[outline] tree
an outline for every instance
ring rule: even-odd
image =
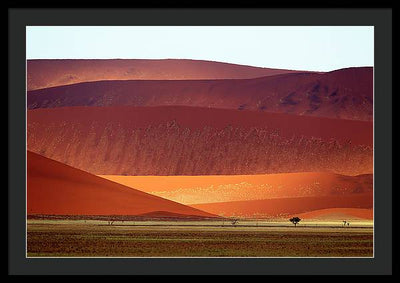
[[[298,217],[293,217],[290,219],[288,220],[293,223],[295,226],[296,228],[296,225],[302,220]]]

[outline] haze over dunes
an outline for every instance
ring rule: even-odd
[[[290,215],[308,212],[316,210],[331,208],[358,208],[373,209],[373,193],[371,192],[358,194],[329,196],[313,197],[286,198],[282,198],[259,200],[224,202],[217,203],[195,204],[190,206],[212,213],[223,216],[256,217],[267,217],[274,218],[285,217]]]
[[[259,175],[195,176],[124,176],[102,175],[103,178],[165,198],[185,204],[192,204],[235,201],[251,200],[275,198],[285,198],[319,196],[328,196],[332,195],[336,196],[372,192],[373,188],[373,178],[372,174],[355,176],[347,176],[329,173],[323,173],[308,172],[304,173],[294,173]]]
[[[194,80],[110,80],[76,84],[43,89],[28,92],[27,99],[28,109],[79,106],[121,106],[125,105],[146,107],[151,106],[164,106],[173,105],[246,110],[254,110],[278,113],[284,113],[356,120],[373,121],[373,68],[366,67],[364,68],[349,68],[326,73],[292,73],[249,79]]]
[[[154,213],[159,214],[160,211],[165,211],[167,215],[172,214],[176,216],[185,217],[189,216],[214,217],[211,214],[171,201],[130,188],[93,175],[39,155],[29,151],[27,153],[27,214],[34,214],[61,215],[133,215],[150,214]]]
[[[373,172],[372,136],[373,132],[372,122],[356,121],[237,110],[197,108],[191,107],[126,107],[69,107],[28,110],[28,149],[32,151],[75,167],[99,175],[232,175],[298,172],[330,172],[348,175],[368,174]]]
[[[165,80],[210,79],[236,79],[251,78],[281,74],[288,73],[294,73],[299,71],[255,67],[249,66],[226,63],[198,60],[176,59],[151,60],[145,59],[50,59],[48,60],[27,60],[27,72],[28,90],[41,89],[55,86],[94,81],[107,80]]]

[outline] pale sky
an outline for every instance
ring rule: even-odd
[[[31,26],[26,28],[27,33],[26,52],[27,59],[113,59],[117,58],[126,59],[196,59],[272,68],[318,71],[329,71],[349,67],[374,66],[374,26],[316,26],[310,27],[300,26],[167,26]]]

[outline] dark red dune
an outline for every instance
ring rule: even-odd
[[[266,76],[287,73],[293,73],[298,71],[264,68],[241,65],[217,62],[198,60],[174,59],[156,60],[136,59],[53,59],[46,60],[27,60],[27,77],[28,85],[27,89],[31,90],[90,81],[109,80],[175,80],[198,79],[233,79],[250,78]]]
[[[259,200],[213,203],[191,205],[192,207],[206,211],[210,213],[222,216],[260,217],[277,217],[302,213],[323,209],[334,208],[373,208],[373,192],[364,193],[342,196],[305,197],[295,198],[286,198]]]
[[[124,107],[77,107],[28,110],[27,146],[29,150],[92,173],[102,175],[218,175],[282,173],[295,172],[330,172],[348,175],[370,174],[373,169],[373,123],[369,122],[248,111],[186,107]]]
[[[255,110],[269,112],[358,120],[373,121],[373,68],[366,67],[364,68],[349,68],[321,74],[313,73],[295,73],[278,75],[252,79],[220,80],[205,80],[151,81],[147,80],[107,81],[90,82],[31,91],[27,95],[27,109],[79,106],[166,106],[173,105],[244,110]]]
[[[165,211],[167,216],[173,214],[176,218],[178,215],[185,216],[213,217],[213,215],[181,204],[145,193],[107,180],[28,151],[27,154],[27,214],[58,215],[138,215],[155,213],[160,217],[160,211]]]

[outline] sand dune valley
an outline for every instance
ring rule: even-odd
[[[170,59],[160,60],[93,59],[89,60],[27,60],[27,257],[335,257],[373,257],[374,180],[373,175],[373,67],[354,67],[326,72],[320,72],[273,69],[199,60]],[[288,220],[295,217],[301,218],[297,224]]]

